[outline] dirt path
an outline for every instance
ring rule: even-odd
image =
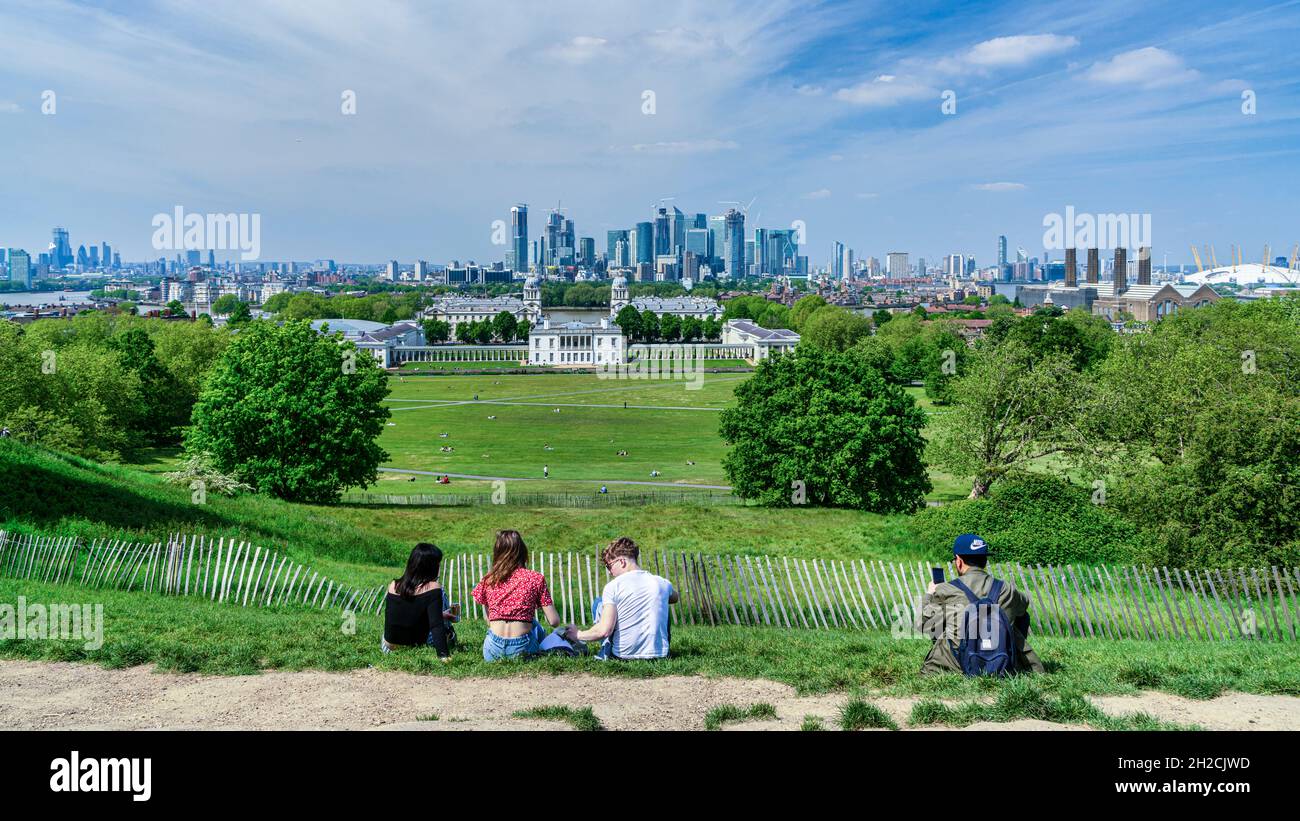
[[[501,679],[443,679],[369,669],[342,673],[310,672],[268,672],[250,677],[155,673],[151,666],[111,671],[95,665],[0,660],[0,729],[407,729],[430,730],[521,729],[564,730],[567,724],[512,718],[515,709],[553,705],[590,706],[607,729],[700,729],[707,710],[726,703],[744,707],[761,700],[776,706],[778,720],[735,724],[735,730],[798,729],[806,715],[820,716],[826,729],[834,729],[843,694],[799,698],[791,687],[771,681],[677,677],[636,680],[574,675]],[[1146,693],[1136,697],[1094,697],[1099,707],[1116,715],[1140,709],[1163,719],[1218,729],[1300,730],[1300,697],[1230,694],[1202,703],[1160,693]],[[872,698],[902,726],[916,698]],[[1076,729],[1035,720],[976,727],[987,729]],[[432,713],[438,721],[418,720]]]

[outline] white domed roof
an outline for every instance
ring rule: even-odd
[[[614,279],[612,283],[612,288],[622,288],[626,287],[626,280],[623,275],[619,274]]]
[[[1185,279],[1188,283],[1210,285],[1232,283],[1240,285],[1258,284],[1281,285],[1293,285],[1300,284],[1300,272],[1276,265],[1264,265],[1260,263],[1246,263],[1236,266],[1225,266],[1188,275]]]
[[[536,275],[530,273],[525,282],[525,288],[534,288],[538,286],[538,279]]]

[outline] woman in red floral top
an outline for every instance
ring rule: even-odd
[[[551,626],[558,627],[562,621],[554,605],[543,575],[527,568],[528,552],[521,535],[515,530],[502,530],[496,536],[491,569],[472,591],[472,596],[478,604],[487,608],[488,630],[483,646],[483,659],[490,661],[522,655],[538,654],[545,632],[535,617],[536,611],[542,608]]]

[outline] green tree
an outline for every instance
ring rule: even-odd
[[[664,314],[660,320],[660,337],[664,342],[673,343],[679,341],[681,334],[681,318],[674,314]]]
[[[182,316],[186,314],[186,310],[184,304],[177,300],[172,300],[165,304],[165,311],[167,315],[176,316]]]
[[[795,352],[761,362],[753,376],[736,388],[737,406],[723,411],[719,432],[731,447],[722,464],[738,496],[781,507],[799,503],[802,491],[808,503],[881,512],[911,512],[922,506],[930,485],[923,459],[925,414],[902,388],[888,383],[860,357],[800,345]]]
[[[690,316],[682,318],[681,327],[681,337],[684,342],[691,343],[698,341],[703,334],[703,323],[698,317]]]
[[[436,344],[446,342],[450,336],[450,326],[446,321],[434,319],[428,319],[423,322],[422,326],[425,336],[426,341],[432,344]]]
[[[1074,367],[1070,356],[1056,352],[1039,357],[1020,342],[1009,341],[1003,345],[974,353],[958,376],[950,384],[953,406],[941,416],[936,414],[928,456],[935,465],[957,477],[973,477],[970,498],[982,498],[997,481],[1043,457],[1056,454],[1074,454],[1087,445],[1080,423],[1093,396],[1088,381]]]
[[[660,319],[658,315],[652,311],[647,310],[640,314],[641,340],[647,343],[654,343],[659,341],[660,337]]]
[[[526,319],[518,322],[516,329],[516,339],[522,341],[527,342],[532,329],[532,323]]]
[[[212,303],[211,309],[213,313],[220,315],[228,315],[240,301],[238,297],[234,294],[224,294]]]
[[[511,342],[515,339],[518,323],[516,317],[511,313],[507,311],[501,311],[492,319],[492,331],[496,338],[505,343]]]
[[[265,493],[287,500],[315,503],[336,503],[344,488],[376,482],[378,465],[388,457],[376,441],[391,413],[382,401],[388,393],[387,378],[373,358],[342,339],[341,334],[322,335],[305,322],[253,322],[235,336],[211,371],[184,439],[189,454],[209,454],[213,468]]]
[[[252,320],[251,310],[247,302],[237,301],[227,317],[227,323],[233,327],[237,327],[246,324]]]
[[[629,340],[640,341],[643,337],[643,331],[640,312],[633,306],[629,304],[620,309],[614,321],[623,331]]]
[[[293,297],[293,294],[289,292],[280,292],[269,297],[261,306],[263,311],[270,313],[279,313],[285,309]]]
[[[805,323],[812,316],[821,308],[827,305],[826,300],[819,295],[813,294],[801,298],[795,302],[789,318],[791,329],[802,333]]]
[[[463,321],[457,324],[455,333],[458,342],[465,344],[471,344],[477,337],[477,326],[479,323],[475,321]]]
[[[853,347],[860,340],[870,335],[871,329],[871,322],[864,317],[836,306],[823,306],[811,315],[804,323],[801,340],[833,351],[845,351]]]

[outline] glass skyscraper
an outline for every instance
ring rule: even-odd
[[[526,271],[528,267],[528,213],[526,204],[518,204],[511,208],[513,271]]]
[[[655,236],[654,225],[649,222],[637,222],[636,227],[636,241],[635,245],[636,263],[652,263],[655,256]]]

